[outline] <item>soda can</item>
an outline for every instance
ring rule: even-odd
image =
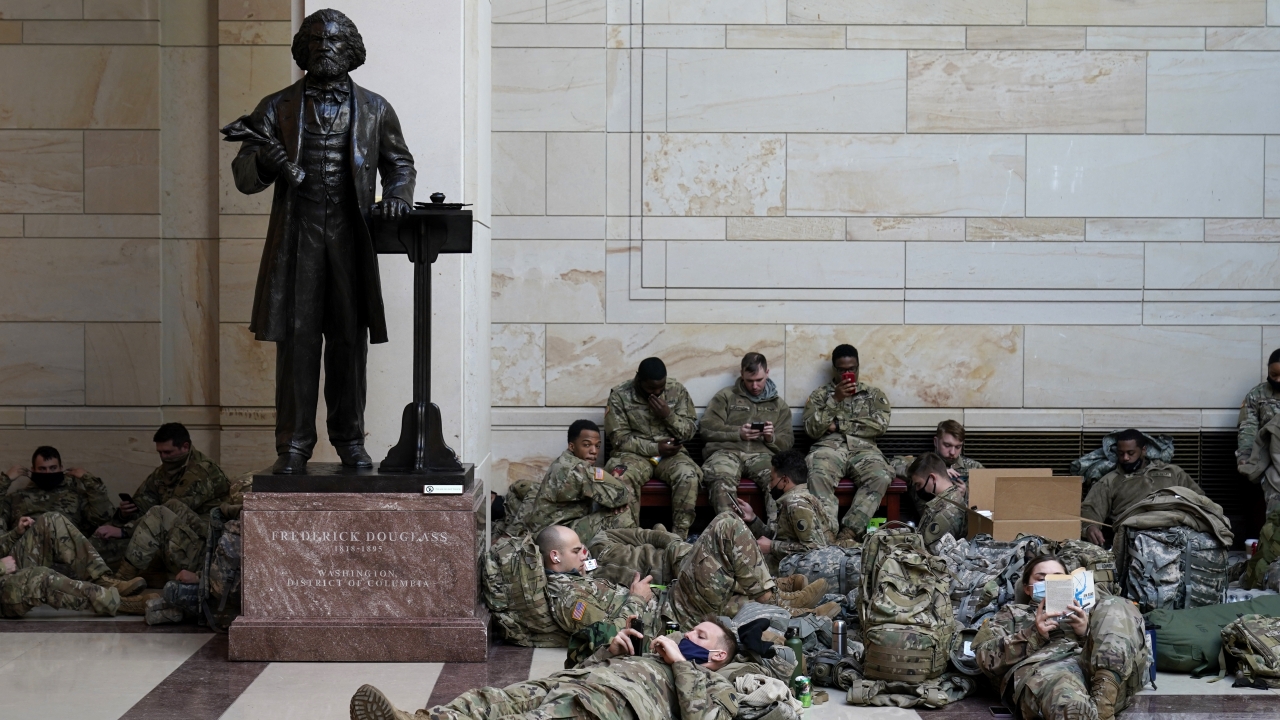
[[[799,700],[803,708],[807,708],[811,707],[812,701],[812,690],[811,681],[808,676],[800,675],[793,680],[795,697]]]

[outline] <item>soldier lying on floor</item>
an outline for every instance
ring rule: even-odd
[[[979,668],[999,687],[1004,702],[1024,720],[1110,720],[1126,707],[1130,697],[1144,686],[1149,662],[1143,618],[1134,604],[1124,598],[1099,593],[1097,605],[1090,612],[1072,604],[1063,616],[1049,616],[1045,611],[1043,582],[1047,574],[1063,573],[1066,565],[1055,555],[1041,555],[1028,562],[1022,576],[1023,589],[1033,604],[1009,603],[983,624],[972,645]]]
[[[351,720],[450,720],[502,718],[599,718],[603,720],[729,720],[738,714],[737,693],[728,679],[717,673],[738,654],[733,634],[718,620],[710,617],[682,635],[653,637],[649,653],[636,655],[635,643],[642,635],[635,630],[624,630],[592,655],[580,669],[556,673],[547,678],[513,684],[505,688],[482,688],[468,691],[449,704],[409,713],[396,709],[381,691],[371,685],[363,685],[350,700]]]
[[[115,577],[88,540],[72,523],[59,513],[51,512],[35,518],[21,517],[13,529],[0,534],[0,616],[21,617],[36,606],[47,605],[55,608],[93,611],[98,614],[112,616],[120,613],[140,615],[144,612],[145,598],[136,594],[147,586],[143,579],[122,580]],[[68,574],[51,569],[55,564]]]

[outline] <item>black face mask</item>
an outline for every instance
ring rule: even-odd
[[[39,489],[48,491],[56,489],[62,485],[66,474],[62,471],[45,473],[33,472],[30,473],[30,478],[33,484]]]
[[[1268,377],[1267,382],[1272,391],[1276,392],[1280,392],[1280,381],[1274,380]]]
[[[1130,463],[1117,463],[1119,468],[1126,474],[1131,474],[1140,468],[1143,462],[1143,458],[1140,457],[1138,460]]]
[[[771,496],[775,501],[779,501],[785,493],[785,491],[778,487],[770,486],[769,491]]]

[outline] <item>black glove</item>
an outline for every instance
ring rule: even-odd
[[[763,659],[769,659],[775,657],[776,649],[773,644],[763,640],[762,633],[771,626],[768,618],[761,618],[738,627],[737,631],[739,644],[746,648],[747,650]]]

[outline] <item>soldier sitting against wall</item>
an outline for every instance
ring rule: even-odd
[[[523,531],[536,535],[549,526],[562,525],[570,528],[580,537],[591,537],[605,529],[635,526],[630,506],[635,501],[632,491],[622,479],[595,466],[602,443],[600,429],[593,421],[583,419],[573,422],[568,431],[568,447],[550,466],[528,510],[522,513]]]
[[[812,392],[806,403],[803,416],[806,433],[816,441],[809,455],[809,490],[821,501],[831,526],[840,528],[837,540],[860,539],[866,535],[868,522],[877,509],[892,480],[892,474],[875,440],[888,429],[891,407],[884,393],[877,388],[858,380],[859,360],[857,349],[850,345],[840,344],[832,352],[833,380]],[[835,490],[842,477],[849,477],[857,484],[857,490],[853,502],[842,520],[837,524],[838,506]]]
[[[757,539],[757,544],[773,573],[777,573],[779,563],[788,555],[805,552],[826,546],[834,541],[834,531],[828,526],[826,516],[820,503],[807,489],[808,472],[804,457],[799,451],[790,450],[772,456],[768,489],[778,508],[776,522],[767,525],[756,514],[748,502],[738,498],[736,509]]]
[[[982,625],[972,644],[978,666],[999,688],[1004,702],[1022,719],[1042,718],[1049,720],[1110,720],[1125,708],[1131,695],[1142,687],[1148,659],[1144,635],[1144,621],[1135,604],[1121,597],[1099,593],[1097,605],[1090,612],[1072,604],[1063,616],[1051,616],[1045,613],[1044,582],[1046,575],[1065,572],[1065,564],[1055,555],[1041,555],[1026,563],[1022,578],[1022,589],[1031,604],[1015,602],[1007,604]]]
[[[697,419],[694,405],[688,393],[680,383],[668,377],[665,364],[655,356],[642,361],[634,378],[611,389],[606,409],[605,430],[614,453],[605,466],[607,472],[617,473],[620,468],[635,498],[640,499],[643,485],[655,476],[672,488],[673,531],[686,538],[694,520],[697,495],[702,476],[700,469],[684,449],[682,444],[696,435]],[[634,524],[639,525],[639,502],[631,504]]]
[[[1280,349],[1275,349],[1267,359],[1267,378],[1250,390],[1242,401],[1238,417],[1238,448],[1236,452],[1237,466],[1243,465],[1249,460],[1257,436],[1260,430],[1271,422],[1280,411]],[[1262,481],[1261,485],[1266,503],[1266,511],[1268,515],[1280,507],[1280,491],[1273,487],[1270,482]]]
[[[123,499],[113,521],[98,528],[94,536],[118,542],[128,540],[117,575],[126,580],[139,576],[159,556],[167,569],[181,582],[199,582],[194,572],[202,566],[209,529],[208,515],[231,497],[229,480],[215,462],[193,447],[189,432],[181,423],[167,423],[159,428],[153,438],[162,464],[148,476],[128,501]]]
[[[702,468],[710,502],[716,514],[735,510],[739,480],[750,477],[763,493],[770,482],[770,458],[791,448],[794,442],[790,408],[770,378],[766,356],[752,351],[742,358],[739,378],[734,385],[720,390],[709,402],[701,422],[700,433],[706,441],[705,451],[706,457]],[[767,517],[772,522],[777,512],[771,497],[766,501]]]
[[[7,521],[10,527],[15,527],[18,519],[25,516],[36,517],[44,513],[58,512],[84,533],[91,534],[98,526],[110,520],[115,510],[103,480],[81,468],[64,469],[59,451],[52,446],[39,446],[33,453],[30,468],[15,466],[0,476],[0,521]],[[8,494],[11,484],[23,476],[29,480],[29,485]]]
[[[35,518],[23,516],[9,529],[5,520],[0,517],[0,617],[21,617],[33,608],[44,605],[62,609],[91,610],[100,615],[115,616],[118,612],[139,615],[144,614],[146,598],[137,594],[147,586],[143,579],[123,580],[114,575],[86,537],[67,518],[56,512],[47,512]],[[52,570],[55,564],[67,574]]]
[[[963,483],[967,483],[969,470],[983,468],[982,464],[963,454],[966,431],[962,424],[955,420],[949,419],[939,423],[932,439],[934,451],[943,461],[951,478]],[[894,476],[909,480],[908,469],[917,457],[909,456],[896,456],[890,463]],[[908,493],[918,513],[923,513],[928,500],[918,497],[908,481]]]
[[[965,538],[967,530],[968,486],[954,477],[944,459],[936,453],[927,452],[914,460],[906,472],[908,482],[922,502],[923,508],[920,513],[919,530],[928,549],[934,553],[938,540],[948,534],[957,539]]]
[[[1131,508],[1155,491],[1170,487],[1184,487],[1203,493],[1199,485],[1177,465],[1146,458],[1147,438],[1136,429],[1127,429],[1116,435],[1117,468],[1094,483],[1081,506],[1081,516],[1096,523],[1112,524]],[[1082,533],[1083,539],[1104,547],[1106,542],[1101,526],[1087,522]]]
[[[636,654],[636,642],[643,636],[635,630],[625,629],[597,651],[578,669],[498,688],[480,688],[466,692],[448,704],[410,713],[398,710],[383,693],[371,685],[363,685],[350,700],[351,720],[460,720],[476,718],[536,719],[557,718],[635,718],[639,720],[731,720],[739,713],[734,684],[717,672],[736,657],[737,645],[732,632],[717,619],[708,618],[681,635],[653,637],[648,653]]]

